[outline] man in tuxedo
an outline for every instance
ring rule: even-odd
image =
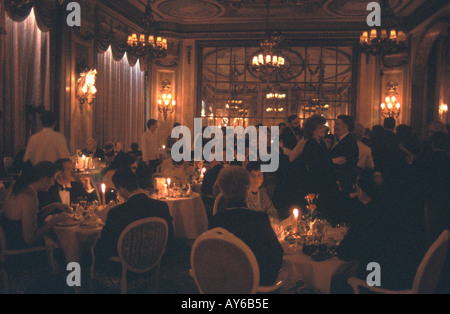
[[[76,202],[78,198],[82,196],[86,197],[87,201],[91,202],[97,199],[97,195],[91,184],[89,177],[83,175],[78,181],[74,176],[74,165],[70,158],[64,158],[56,161],[55,164],[59,171],[54,185],[46,192],[39,192],[38,195],[40,208],[43,209],[48,205],[57,202],[65,204],[69,206],[74,202]]]
[[[340,185],[340,187],[344,192],[348,193],[352,192],[356,180],[357,170],[357,165],[359,157],[359,149],[356,141],[351,133],[355,126],[353,118],[347,115],[339,115],[335,122],[334,131],[336,138],[336,143],[330,148],[330,153],[334,166],[335,175]]]
[[[283,147],[287,148],[291,150],[296,146],[298,141],[302,138],[302,134],[300,125],[300,121],[299,117],[295,115],[291,115],[290,117],[289,115],[287,122],[288,122],[287,127],[284,128],[280,138],[283,144]]]
[[[113,263],[108,260],[111,257],[118,255],[117,248],[118,240],[123,230],[130,224],[138,220],[151,217],[158,217],[163,218],[167,222],[169,229],[169,235],[167,245],[167,250],[170,251],[173,246],[173,233],[172,218],[169,211],[168,205],[164,202],[149,198],[139,186],[139,181],[137,177],[130,168],[121,168],[112,177],[113,182],[120,194],[126,201],[126,202],[109,210],[105,224],[100,237],[95,246],[94,252],[95,260],[95,269],[101,272],[115,272],[120,271],[121,267],[120,263]]]

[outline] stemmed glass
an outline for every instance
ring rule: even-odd
[[[78,199],[79,203],[82,208],[83,209],[85,210],[86,209],[87,201],[87,197],[85,196],[80,196]]]
[[[80,205],[78,202],[72,202],[71,205],[71,216],[72,216],[74,220],[81,220],[81,216]]]

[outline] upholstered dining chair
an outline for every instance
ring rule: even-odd
[[[191,252],[191,267],[190,274],[194,279],[198,289],[201,294],[245,294],[266,293],[275,291],[282,286],[283,281],[279,280],[271,286],[259,286],[260,273],[258,264],[255,256],[249,247],[241,240],[231,233],[222,228],[214,228],[204,233],[197,238],[193,245]]]
[[[109,288],[120,290],[121,294],[126,294],[128,290],[139,288],[151,283],[157,291],[158,285],[161,259],[165,251],[168,237],[168,224],[164,219],[157,217],[153,217],[138,220],[128,225],[122,232],[118,241],[118,257],[112,257],[110,260],[121,264],[122,268],[121,273],[116,275],[106,274],[95,271],[94,247],[91,251],[93,260],[91,268],[91,287],[94,280]],[[133,279],[129,280],[127,273],[131,273]]]
[[[444,230],[438,238],[433,243],[429,248],[419,264],[412,286],[411,290],[389,290],[377,287],[376,286],[372,287],[367,285],[366,281],[360,279],[355,277],[349,278],[347,281],[352,288],[355,294],[360,294],[360,288],[364,288],[374,293],[383,294],[430,294],[434,293],[439,281],[443,268],[447,250],[449,243],[450,234],[449,230]]]
[[[45,245],[34,247],[18,249],[9,248],[6,236],[2,226],[0,224],[0,263],[3,264],[7,262],[8,257],[21,255],[25,256],[32,253],[41,252],[46,252],[47,258],[53,274],[56,274],[58,271],[58,265],[54,257],[54,250],[60,246],[53,240],[49,238],[45,237]],[[8,293],[8,273],[6,269],[2,269],[1,273],[3,289],[3,293]]]

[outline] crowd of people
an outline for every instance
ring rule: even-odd
[[[447,125],[435,121],[428,126],[426,139],[420,141],[408,125],[397,125],[394,118],[386,118],[383,124],[367,128],[347,115],[337,115],[332,131],[324,117],[314,114],[303,121],[293,114],[285,123],[280,123],[279,168],[273,173],[261,172],[262,160],[250,161],[247,148],[245,161],[203,161],[204,173],[200,192],[205,206],[210,228],[222,226],[239,237],[255,252],[261,271],[261,283],[268,284],[274,281],[281,266],[283,251],[271,227],[271,223],[287,221],[294,207],[305,208],[305,195],[317,194],[318,216],[334,225],[344,223],[349,224],[349,230],[338,250],[339,258],[360,261],[359,275],[364,276],[367,262],[376,261],[383,265],[387,287],[404,288],[410,286],[418,264],[426,249],[450,223],[449,199],[450,174],[449,142]],[[21,174],[6,192],[2,214],[2,223],[11,245],[21,247],[40,244],[56,223],[67,218],[71,203],[81,196],[90,201],[99,200],[89,176],[75,176],[76,169],[67,149],[67,142],[61,134],[53,130],[55,116],[47,111],[41,118],[44,129],[31,137],[22,155]],[[112,244],[126,225],[140,217],[157,216],[166,219],[173,233],[170,216],[166,203],[148,199],[143,190],[152,187],[152,178],[156,175],[174,178],[178,184],[192,183],[192,175],[198,171],[194,163],[185,161],[176,162],[170,158],[170,151],[175,142],[169,135],[162,146],[157,137],[157,120],[150,119],[140,141],[142,151],[136,142],[125,153],[121,143],[107,142],[100,148],[94,139],[88,140],[82,154],[105,161],[107,167],[101,172],[101,180],[113,194],[107,194],[107,201],[116,199],[119,194],[126,202],[110,212],[96,252],[100,260],[116,252]],[[135,202],[141,210],[136,210]],[[209,141],[204,139],[203,146]]]

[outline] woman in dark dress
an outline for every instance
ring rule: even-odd
[[[326,129],[326,119],[319,115],[314,115],[305,120],[303,127],[304,134],[306,141],[301,156],[306,168],[306,177],[305,188],[308,194],[309,193],[319,194],[337,190],[336,177],[335,179],[333,168],[333,163],[329,154],[327,145],[324,140]]]

